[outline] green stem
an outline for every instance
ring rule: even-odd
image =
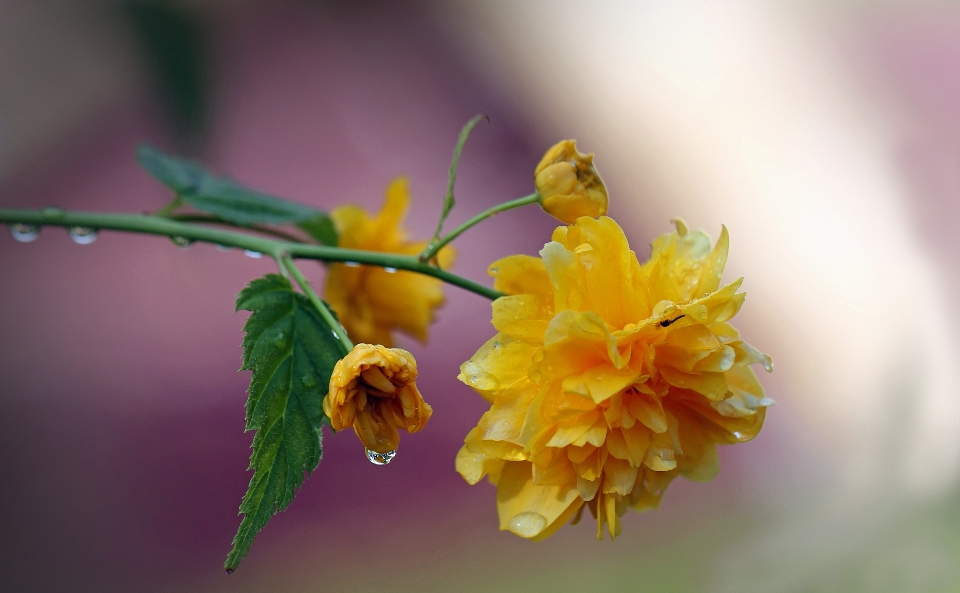
[[[332,313],[324,302],[320,299],[289,255],[284,254],[278,260],[294,278],[298,285],[320,314],[332,329],[348,353],[353,350],[354,345],[348,336],[345,330]]]
[[[428,262],[432,260],[443,247],[455,239],[461,234],[473,226],[486,219],[500,212],[530,204],[539,202],[540,197],[538,192],[530,195],[504,202],[495,206],[472,217],[438,240],[434,241],[420,254],[418,258],[420,262]]]
[[[180,222],[156,216],[137,214],[122,214],[91,212],[73,212],[50,208],[43,210],[0,209],[0,223],[18,223],[65,227],[77,226],[183,238],[258,252],[277,259],[286,254],[294,258],[309,259],[334,262],[352,262],[414,272],[434,277],[445,282],[493,300],[505,295],[496,290],[426,263],[420,262],[416,256],[347,249],[330,246],[281,241],[239,232]]]
[[[162,208],[152,214],[156,216],[166,217],[170,216],[173,212],[183,204],[183,200],[181,196],[177,195],[173,200]]]
[[[277,238],[282,240],[294,242],[304,242],[301,238],[291,234],[281,231],[260,225],[251,225],[247,227],[240,227],[235,224],[210,215],[190,214],[171,214],[166,217],[179,222],[211,224],[233,228],[244,228]]]

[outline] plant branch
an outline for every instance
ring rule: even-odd
[[[331,328],[345,348],[348,353],[353,350],[354,345],[348,336],[346,331],[333,314],[328,307],[319,297],[312,288],[307,280],[289,255],[283,254],[278,261],[293,277],[303,292],[311,302]]]
[[[431,242],[418,258],[420,262],[428,262],[432,260],[443,247],[455,239],[461,234],[473,226],[486,219],[500,212],[538,202],[540,198],[538,192],[530,195],[504,202],[478,214],[464,222],[442,238]]]
[[[177,221],[151,215],[64,211],[57,209],[38,210],[0,209],[0,223],[20,223],[64,227],[68,228],[78,226],[104,230],[113,230],[189,239],[258,252],[277,259],[286,254],[293,258],[310,259],[333,262],[352,262],[409,271],[431,276],[492,300],[505,295],[491,288],[421,261],[415,256],[347,249],[336,247],[276,240],[244,233]]]
[[[304,242],[301,238],[285,232],[260,225],[252,225],[248,227],[240,227],[233,223],[221,219],[211,215],[195,214],[173,214],[165,216],[170,219],[181,222],[213,224],[233,228],[248,229],[286,241],[297,242]]]

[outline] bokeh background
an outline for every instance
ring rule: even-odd
[[[754,442],[721,451],[722,472],[711,484],[674,483],[658,512],[627,515],[619,540],[598,542],[588,521],[537,544],[498,531],[492,486],[468,486],[453,470],[453,457],[484,403],[455,379],[457,368],[492,332],[487,301],[451,287],[427,348],[406,340],[421,365],[421,388],[437,412],[427,430],[406,440],[391,466],[373,467],[351,436],[325,439],[324,460],[290,507],[264,529],[239,571],[228,576],[220,569],[236,527],[252,435],[242,433],[247,373],[238,373],[243,316],[231,314],[235,292],[273,264],[203,245],[180,250],[165,239],[105,232],[92,246],[75,246],[61,229],[46,229],[34,244],[0,236],[0,589],[7,591],[461,591],[960,592],[960,415],[957,294],[960,289],[960,7],[950,2],[861,0],[469,1],[210,0],[206,1],[0,0],[0,205],[149,212],[170,196],[134,164],[135,145],[145,140],[195,157],[257,189],[322,207],[353,202],[376,208],[390,179],[409,175],[415,201],[407,224],[418,237],[430,234],[441,202],[451,150],[460,125],[477,112],[489,115],[464,150],[453,222],[530,190],[533,168],[546,146],[571,136],[596,157],[612,196],[611,208],[641,258],[675,215],[715,236],[726,223],[733,239],[726,280],[745,275],[749,297],[737,323],[749,341],[776,359],[776,372],[760,378],[777,403]],[[489,261],[510,253],[537,253],[554,223],[532,208],[501,215],[458,240],[458,272],[482,281]],[[323,281],[320,265],[307,267],[315,282]]]

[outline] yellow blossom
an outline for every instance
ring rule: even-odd
[[[352,339],[359,342],[393,345],[392,331],[400,330],[423,342],[427,340],[427,330],[434,317],[434,310],[444,303],[442,281],[425,275],[373,266],[360,266],[352,264],[332,264],[328,272],[325,297]],[[411,242],[401,225],[409,205],[408,185],[406,179],[400,178],[393,181],[388,187],[383,209],[373,218],[359,206],[349,205],[337,208],[330,213],[339,233],[338,246],[343,248],[412,255],[420,253],[426,246],[427,241]],[[440,267],[448,268],[452,265],[454,254],[453,247],[444,247],[437,256]]]
[[[585,155],[577,152],[575,140],[564,140],[551,147],[545,154],[535,170],[535,186],[541,198],[541,205],[544,210],[561,221],[572,224],[581,216],[599,217],[607,213],[608,197],[606,189],[593,164],[593,154]]]
[[[499,332],[461,367],[460,380],[473,388],[492,405],[468,435],[455,463],[459,473],[472,485],[486,475],[496,486],[500,527],[536,541],[550,535],[570,519],[578,520],[585,505],[597,519],[599,538],[605,525],[613,538],[620,533],[620,517],[630,508],[643,511],[657,506],[667,485],[679,474],[693,480],[709,480],[719,471],[715,445],[750,441],[760,430],[769,401],[749,365],[759,362],[772,371],[772,360],[743,341],[728,321],[737,313],[746,295],[737,292],[742,280],[719,286],[729,247],[726,228],[714,248],[703,232],[691,232],[678,220],[677,230],[655,239],[651,258],[641,266],[618,225],[611,218],[582,218],[571,226],[557,228],[539,258],[517,255],[498,260],[489,268],[497,289],[509,294],[493,302],[493,325]]]
[[[351,426],[367,450],[382,453],[395,451],[399,444],[398,428],[413,433],[423,429],[432,414],[432,408],[424,401],[415,384],[417,373],[416,361],[410,353],[402,349],[366,344],[358,344],[344,358],[337,362],[331,376],[328,394],[323,401],[323,412],[330,418],[332,427],[338,431]]]

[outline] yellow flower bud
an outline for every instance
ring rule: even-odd
[[[405,350],[370,344],[358,344],[344,358],[337,362],[331,376],[328,394],[323,401],[323,412],[330,418],[332,427],[339,431],[351,425],[366,449],[379,453],[396,451],[399,443],[398,429],[402,428],[409,433],[417,432],[425,426],[432,413],[432,408],[424,401],[415,384],[418,373],[415,358]]]
[[[535,186],[541,197],[541,206],[549,214],[568,224],[575,224],[578,217],[585,216],[596,218],[606,214],[608,203],[607,191],[593,164],[593,153],[585,155],[577,152],[575,140],[565,140],[556,144],[547,151],[535,170]]]

